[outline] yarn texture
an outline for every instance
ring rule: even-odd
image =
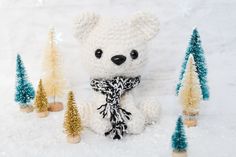
[[[107,17],[101,16],[95,13],[85,12],[76,18],[75,23],[75,36],[78,40],[80,44],[79,47],[80,58],[92,80],[91,85],[93,89],[93,98],[84,101],[80,100],[78,104],[81,108],[81,118],[84,125],[90,128],[97,133],[105,135],[109,135],[114,139],[121,139],[126,134],[139,134],[144,130],[145,124],[149,124],[158,120],[160,107],[158,101],[155,99],[151,99],[150,96],[144,93],[140,96],[136,94],[139,90],[136,86],[141,82],[138,76],[142,77],[144,68],[148,59],[148,53],[146,49],[149,40],[153,39],[159,31],[159,21],[156,16],[150,13],[140,12],[125,18],[111,17]]]

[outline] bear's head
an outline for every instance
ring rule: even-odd
[[[159,23],[157,18],[151,14],[142,12],[137,13],[130,17],[124,19],[103,17],[90,12],[82,13],[76,20],[75,25],[75,37],[80,41],[81,51],[81,58],[84,64],[87,68],[90,74],[90,78],[101,78],[108,79],[117,76],[135,77],[136,76],[141,75],[144,66],[147,61],[147,53],[145,50],[147,42],[151,39],[158,33],[159,29]]]

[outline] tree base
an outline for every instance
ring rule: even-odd
[[[193,127],[197,126],[197,121],[199,113],[199,112],[196,111],[196,112],[183,111],[184,119],[184,124],[188,127]]]
[[[193,112],[192,110],[192,112],[188,111],[183,111],[183,115],[186,116],[191,116],[195,117],[199,115],[199,112],[197,111]]]
[[[48,111],[53,112],[58,112],[63,110],[64,108],[62,103],[60,102],[56,102],[54,103],[49,103]]]
[[[33,112],[34,108],[32,105],[23,105],[25,106],[21,106],[20,109],[21,112],[28,113]]]
[[[187,157],[187,152],[185,151],[180,152],[176,151],[173,151],[172,153],[172,157]]]
[[[78,136],[67,136],[67,142],[73,144],[81,142],[80,141],[80,136],[76,135]]]
[[[48,114],[48,111],[44,112],[38,112],[37,115],[39,118],[43,118],[48,116],[49,112]]]
[[[184,120],[184,124],[188,127],[196,127],[197,125],[197,120],[196,119],[194,120]]]

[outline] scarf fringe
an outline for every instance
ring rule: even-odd
[[[123,134],[127,134],[127,126],[126,121],[131,119],[131,113],[120,107],[119,103],[120,101],[121,96],[126,92],[132,89],[137,86],[140,82],[140,78],[139,76],[134,78],[128,78],[120,76],[121,77],[114,77],[114,79],[110,80],[104,80],[94,79],[91,81],[91,85],[94,90],[100,92],[104,95],[106,96],[106,103],[97,108],[97,109],[102,116],[102,118],[109,118],[111,124],[111,128],[109,131],[105,132],[105,136],[111,135],[113,139],[120,139],[125,135]]]

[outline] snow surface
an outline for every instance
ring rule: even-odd
[[[235,104],[236,92],[236,49],[235,45],[236,37],[236,1],[232,0],[225,1],[221,0],[144,0],[59,0],[0,0],[0,7],[0,66],[0,99],[1,103],[0,118],[0,156],[12,157],[53,156],[61,157],[66,156],[101,157],[112,156],[133,156],[166,157],[171,156],[170,138],[175,126],[176,119],[181,110],[178,99],[174,94],[175,87],[186,47],[193,27],[197,26],[201,36],[206,55],[209,71],[209,82],[211,97],[209,102],[202,102],[198,128],[186,129],[189,146],[188,152],[190,157],[233,157],[236,153],[236,108]],[[50,114],[48,118],[42,119],[37,118],[35,113],[26,114],[19,112],[19,108],[14,101],[15,71],[15,60],[17,51],[21,54],[30,79],[36,87],[41,74],[41,57],[47,41],[47,34],[49,26],[55,26],[58,32],[58,43],[63,59],[64,68],[69,88],[75,91],[77,100],[82,99],[87,99],[90,89],[88,85],[88,76],[79,61],[78,45],[72,34],[73,18],[83,10],[93,10],[103,15],[126,16],[138,10],[148,10],[155,13],[159,17],[161,24],[161,30],[158,36],[150,45],[150,61],[146,71],[146,88],[154,86],[154,93],[160,100],[163,109],[159,124],[148,126],[142,134],[125,137],[122,141],[115,141],[96,134],[87,129],[83,131],[81,143],[73,145],[67,143],[62,127],[64,112]]]

